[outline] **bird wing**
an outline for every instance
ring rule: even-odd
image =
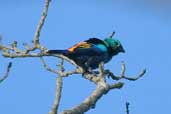
[[[101,44],[106,45],[103,40],[96,38],[91,38],[85,41],[86,42],[94,44]]]
[[[89,56],[98,55],[102,53],[103,51],[100,50],[95,44],[88,42],[84,42],[86,41],[82,42],[81,42],[77,44],[76,44],[70,48],[66,49],[68,50],[70,54],[75,55],[85,55]]]
[[[86,49],[91,47],[91,43],[83,42],[81,42],[76,44],[75,45],[69,48],[68,49],[69,52],[73,52],[78,49],[83,49],[81,48]]]

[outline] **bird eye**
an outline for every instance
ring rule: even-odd
[[[118,41],[117,43],[116,41],[115,43],[118,48],[119,44]]]

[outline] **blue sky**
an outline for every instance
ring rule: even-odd
[[[121,41],[126,51],[126,54],[121,54],[113,58],[105,67],[110,69],[117,74],[119,74],[121,61],[125,61],[127,68],[126,72],[128,76],[133,76],[146,67],[147,72],[143,78],[135,82],[131,82],[122,80],[126,85],[120,90],[115,90],[111,91],[106,95],[97,103],[96,107],[85,114],[97,114],[101,113],[112,114],[116,113],[121,114],[125,114],[125,102],[130,101],[130,114],[152,114],[171,113],[170,109],[171,103],[171,86],[170,82],[171,78],[170,74],[171,59],[170,45],[171,39],[171,15],[169,7],[171,4],[166,0],[161,3],[157,0],[139,0],[138,2],[133,0],[126,1],[106,0],[88,0],[84,1],[76,0],[52,0],[50,5],[48,17],[41,33],[41,43],[50,49],[62,49],[67,48],[80,41],[86,40],[91,37],[98,37],[102,39],[110,35],[111,31],[116,31],[116,38]],[[0,114],[47,114],[50,109],[54,99],[56,75],[46,71],[41,64],[39,58],[9,59],[0,56],[0,76],[2,75],[9,61],[13,61],[13,66],[11,70],[10,75],[7,80],[0,84]],[[0,33],[3,38],[2,43],[9,45],[12,41],[18,41],[20,47],[22,48],[22,43],[27,42],[29,43],[33,39],[37,24],[38,24],[44,2],[44,0],[30,1],[13,0],[13,1],[5,0],[7,1],[0,1]],[[63,92],[61,104],[59,110],[62,110],[76,105],[86,98],[91,93],[96,86],[84,79],[79,75],[75,75],[64,79]],[[57,62],[56,58],[46,58],[46,60],[51,66],[55,66]],[[66,68],[71,69],[71,65],[66,64]]]

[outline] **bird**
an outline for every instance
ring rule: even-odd
[[[90,72],[93,70],[98,68],[100,63],[103,62],[104,64],[109,62],[112,58],[114,56],[122,52],[123,53],[125,53],[125,51],[120,41],[115,38],[109,37],[108,37],[103,40],[102,40],[98,38],[91,38],[87,40],[80,42],[67,49],[59,50],[48,50],[47,53],[50,54],[61,54],[67,57],[72,60],[79,66],[82,68],[83,68],[84,72]]]

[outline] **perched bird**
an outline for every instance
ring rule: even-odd
[[[91,38],[82,42],[80,42],[69,48],[64,50],[48,50],[47,53],[52,54],[61,54],[71,59],[79,66],[83,68],[85,72],[88,72],[94,69],[98,68],[99,64],[102,62],[106,63],[110,61],[114,55],[116,55],[121,52],[123,52],[124,54],[125,51],[121,44],[119,40],[115,39],[114,39],[111,37],[110,37],[103,40],[96,38]]]

